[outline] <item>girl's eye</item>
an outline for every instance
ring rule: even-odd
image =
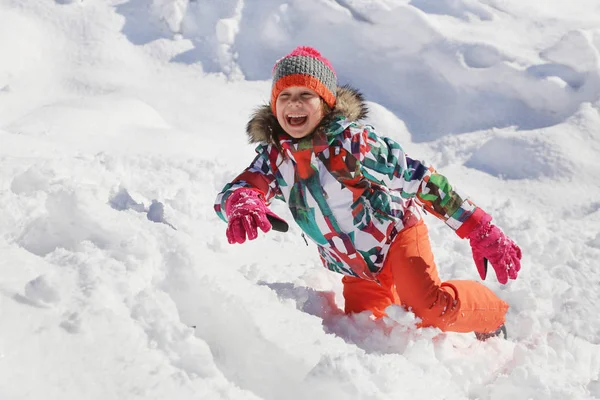
[[[313,96],[313,94],[308,92],[304,93],[303,92],[301,96],[305,98],[309,98]]]

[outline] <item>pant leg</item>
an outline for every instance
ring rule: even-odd
[[[392,304],[400,304],[396,290],[394,288],[394,283],[391,268],[384,266],[383,271],[377,276],[381,284],[363,279],[349,276],[342,277],[343,289],[343,294],[345,301],[345,313],[358,313],[369,309],[377,319],[385,315],[385,308]]]
[[[389,251],[386,261],[392,271],[395,288],[403,306],[412,310],[422,321],[422,326],[435,326],[443,331],[466,332],[489,332],[495,330],[504,323],[508,305],[494,294],[490,289],[475,281],[457,280],[441,282],[439,278],[431,249],[426,224],[420,223],[399,233]]]

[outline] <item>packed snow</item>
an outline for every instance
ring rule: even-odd
[[[0,399],[444,399],[600,399],[600,76],[600,3],[596,0],[548,1],[493,0],[0,0]],[[287,233],[270,232],[242,245],[229,245],[212,205],[217,192],[253,160],[254,148],[246,142],[245,125],[253,109],[269,99],[271,66],[297,45],[313,45],[332,61],[340,83],[358,87],[369,101],[371,123],[382,133],[399,141],[412,157],[428,160],[494,217],[494,221],[522,247],[524,257],[519,279],[503,287],[491,276],[484,282],[511,306],[507,319],[508,338],[478,342],[472,334],[442,333],[434,328],[416,329],[414,314],[391,306],[387,318],[374,322],[368,314],[344,315],[340,276],[323,269],[313,244],[306,245],[296,225]],[[427,217],[434,251],[442,279],[479,279],[467,244],[437,219]],[[274,203],[274,211],[291,221],[284,203]]]

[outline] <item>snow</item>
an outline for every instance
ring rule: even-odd
[[[399,399],[600,399],[600,267],[600,110],[600,4],[595,0],[524,2],[516,0],[286,0],[194,0],[0,1],[0,399]],[[314,245],[306,245],[296,225],[287,234],[271,232],[243,245],[228,245],[224,225],[211,209],[217,191],[251,162],[254,153],[245,136],[245,124],[254,107],[268,100],[273,62],[300,44],[313,45],[332,61],[340,81],[362,89],[372,110],[369,120],[379,131],[401,142],[412,156],[429,160],[488,213],[523,248],[523,266],[519,279],[503,287],[491,276],[484,282],[511,305],[507,322],[509,339],[478,343],[472,335],[414,328],[415,315],[392,306],[387,319],[373,322],[367,314],[344,316],[340,276],[322,269]],[[469,246],[436,219],[427,219],[441,278],[478,279]],[[274,211],[290,220],[284,204],[273,204]]]

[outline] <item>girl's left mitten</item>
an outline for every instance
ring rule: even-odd
[[[515,280],[521,268],[521,259],[522,255],[521,250],[517,244],[512,240],[499,228],[491,223],[491,217],[485,214],[480,223],[468,236],[472,250],[473,257],[478,271],[482,279],[486,279],[488,259],[492,265],[498,280],[502,284],[506,284],[509,279]]]

